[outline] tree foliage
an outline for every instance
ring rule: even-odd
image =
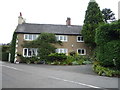
[[[84,38],[85,43],[90,46],[93,47],[95,47],[95,34],[96,30],[95,29],[100,25],[98,24],[103,22],[103,17],[99,7],[97,3],[95,2],[89,2],[86,12],[85,17],[84,23],[82,31],[82,34]]]
[[[104,19],[104,20],[107,24],[109,19],[109,21],[115,21],[115,15],[111,10],[111,9],[106,8],[102,10],[102,12]]]

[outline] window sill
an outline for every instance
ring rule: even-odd
[[[76,41],[79,42],[85,42],[83,41]]]

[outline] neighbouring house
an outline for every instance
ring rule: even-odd
[[[25,23],[24,17],[23,19],[21,12],[20,15],[18,18],[18,25],[15,31],[16,35],[17,33],[16,48],[15,53],[15,58],[14,63],[17,59],[17,61],[20,61],[20,59],[17,55],[17,53],[18,53],[24,56],[25,57],[30,57],[34,55],[37,55],[37,48],[24,48],[23,49],[22,44],[24,44],[24,41],[28,41],[28,42],[36,39],[40,34],[44,32],[49,33],[54,33],[56,36],[57,40],[58,40],[62,41],[63,45],[62,46],[60,45],[55,45],[57,49],[56,50],[57,53],[66,53],[67,56],[69,53],[74,51],[75,52],[79,54],[80,55],[88,55],[89,53],[89,51],[87,47],[84,42],[84,40],[81,34],[82,26],[75,25],[71,25],[71,19],[69,18],[67,18],[66,23],[66,25],[62,25],[46,24],[41,24]]]

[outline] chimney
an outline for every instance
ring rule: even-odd
[[[25,23],[25,19],[22,17],[22,13],[20,11],[20,16],[18,18],[18,24],[20,24]]]
[[[67,25],[71,25],[71,18],[67,17],[66,24]]]

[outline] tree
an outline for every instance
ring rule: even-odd
[[[102,12],[104,19],[105,22],[108,23],[108,21],[115,21],[115,15],[111,10],[111,9],[106,8],[102,10]]]
[[[56,48],[55,48],[54,44],[58,44],[57,43],[61,44],[61,42],[56,40],[56,38],[54,34],[50,33],[41,33],[37,39],[38,40],[35,40],[31,42],[26,42],[23,46],[23,47],[32,48],[38,48],[38,58],[39,56],[41,60],[47,60],[48,55],[52,53],[54,53]]]
[[[96,43],[95,45],[95,36],[96,28],[100,25],[98,24],[103,23],[103,19],[102,12],[101,12],[99,7],[97,3],[96,4],[95,0],[90,0],[90,1],[87,8],[85,16],[84,25],[83,24],[82,34],[84,38],[85,43],[89,46],[91,47],[95,47]]]

